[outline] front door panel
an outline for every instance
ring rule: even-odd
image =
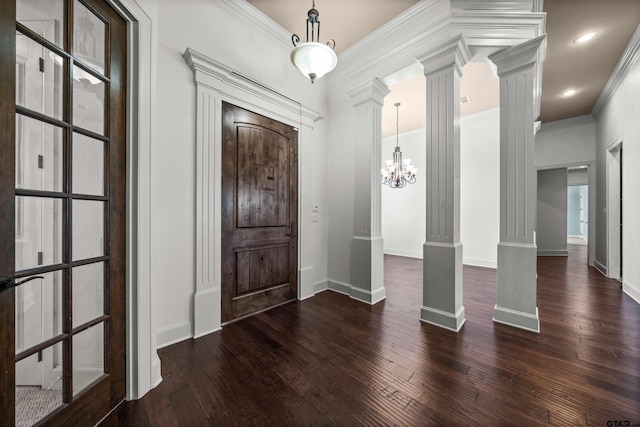
[[[223,322],[231,321],[294,299],[297,294],[297,134],[291,127],[232,105],[223,103],[223,124],[222,255],[223,297],[222,318]]]

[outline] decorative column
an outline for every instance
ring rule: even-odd
[[[378,78],[352,90],[349,94],[353,102],[355,119],[355,175],[354,198],[355,202],[354,215],[354,235],[352,243],[351,270],[351,298],[371,304],[375,304],[385,298],[383,259],[383,240],[381,234],[381,191],[380,174],[381,152],[381,109],[389,89]]]
[[[426,141],[427,149],[426,172],[424,177],[427,181],[426,208],[426,241],[423,247],[423,305],[421,311],[421,321],[458,332],[465,322],[465,310],[463,305],[462,256],[462,245],[460,241],[460,139],[459,128],[460,106],[460,80],[463,65],[472,57],[463,36],[459,35],[426,53],[418,59],[424,67],[424,72],[427,82],[427,134]]]
[[[500,241],[498,245],[497,274],[497,303],[494,310],[494,321],[539,333],[539,321],[536,300],[536,273],[537,251],[535,240],[537,178],[534,166],[534,150],[535,120],[539,113],[538,73],[540,64],[540,49],[545,39],[545,35],[488,56],[496,66],[500,81]]]

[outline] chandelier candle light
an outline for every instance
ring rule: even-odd
[[[295,67],[299,69],[301,73],[310,79],[312,83],[318,78],[333,70],[337,64],[337,57],[333,49],[335,48],[335,40],[329,40],[326,45],[319,42],[320,28],[319,13],[315,6],[315,0],[312,2],[312,8],[308,11],[307,26],[307,41],[299,44],[301,38],[296,34],[291,35],[294,48],[291,52],[290,57],[291,61]],[[309,41],[309,34],[311,31],[311,41]]]
[[[396,103],[395,106],[397,111],[396,136],[396,147],[391,160],[386,160],[386,168],[381,168],[381,183],[387,185],[392,188],[401,188],[405,187],[407,183],[412,184],[416,182],[417,169],[411,163],[411,159],[403,159],[398,142],[398,114],[400,103]]]

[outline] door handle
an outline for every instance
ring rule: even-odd
[[[0,276],[0,292],[19,286],[27,282],[37,279],[44,279],[44,276],[32,276],[25,279],[16,283],[14,280],[9,277],[5,276]]]

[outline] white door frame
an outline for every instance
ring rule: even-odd
[[[621,241],[624,248],[624,236],[620,234],[621,211],[620,202],[621,190],[620,186],[622,165],[621,153],[623,138],[620,138],[608,147],[606,157],[606,185],[607,193],[606,197],[607,245],[607,276],[622,282],[623,278],[620,266],[623,255],[621,252]]]
[[[152,90],[155,86],[155,76],[152,59],[156,56],[157,44],[153,42],[154,35],[149,14],[134,0],[106,0],[127,22],[128,95],[127,93],[127,199],[126,208],[127,234],[126,247],[127,251],[126,322],[126,396],[127,400],[138,399],[161,382],[160,360],[157,351],[154,316],[152,311],[151,268],[150,173],[152,119],[155,109],[151,101]]]

